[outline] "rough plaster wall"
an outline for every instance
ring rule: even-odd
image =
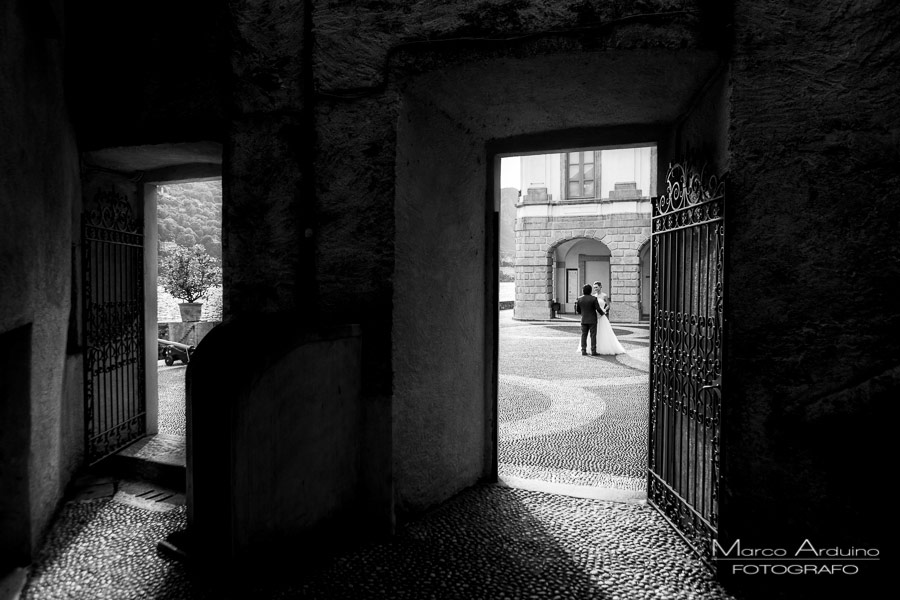
[[[398,512],[420,509],[443,500],[477,481],[484,471],[484,392],[485,360],[482,354],[486,315],[484,303],[485,178],[481,148],[466,137],[462,129],[419,98],[407,98],[398,126],[396,222],[396,265],[393,278],[395,306],[409,308],[395,312],[393,325],[394,363],[393,429],[395,494]]]
[[[248,312],[273,312],[294,309],[302,292],[300,247],[303,243],[303,229],[299,213],[304,172],[298,157],[302,137],[300,127],[296,118],[274,115],[243,119],[233,127],[225,167],[223,195],[223,310],[225,314],[236,315]]]
[[[233,29],[230,57],[233,86],[231,96],[233,118],[226,145],[223,173],[223,310],[230,315],[258,312],[275,312],[302,309],[313,305],[316,295],[312,259],[314,199],[309,170],[314,144],[303,81],[304,75],[303,58],[305,18],[304,4],[282,0],[232,3],[230,7]]]
[[[675,129],[674,159],[679,161],[689,153],[694,154],[709,163],[708,172],[721,176],[729,168],[728,139],[730,89],[727,69],[723,68],[721,72],[711,81],[690,111]],[[660,189],[659,194],[667,193],[664,184]],[[662,165],[662,171],[667,171],[667,165]],[[663,172],[662,177],[667,175]]]
[[[359,323],[362,327],[362,354],[363,402],[366,409],[363,448],[363,468],[370,508],[388,528],[392,522],[391,412],[392,370],[391,362],[392,288],[394,249],[394,171],[396,127],[398,104],[396,94],[386,93],[349,103],[331,98],[320,98],[316,114],[317,150],[315,159],[317,216],[315,267],[320,301],[317,316],[323,323]]]
[[[65,107],[62,86],[62,41],[45,35],[62,32],[57,2],[51,5],[49,17],[18,9],[16,3],[4,3],[0,17],[0,125],[0,174],[0,246],[0,333],[32,322],[31,397],[18,399],[30,403],[32,427],[29,444],[21,449],[29,458],[32,542],[37,542],[52,515],[71,471],[74,433],[63,428],[66,398],[66,341],[70,304],[70,246],[72,239],[69,216],[78,194],[78,159],[73,135]]]
[[[538,37],[544,32],[552,31],[576,34],[578,29],[606,24],[626,25],[615,32],[613,45],[637,47],[679,47],[680,38],[693,37],[696,20],[704,15],[703,2],[673,2],[669,0],[653,0],[632,4],[602,0],[571,1],[545,0],[488,0],[477,2],[469,0],[420,0],[412,4],[406,0],[391,0],[361,3],[344,0],[316,1],[313,13],[316,38],[314,65],[317,87],[322,90],[343,90],[376,86],[384,82],[386,63],[402,45],[411,50],[417,42],[428,45],[440,40],[533,36]],[[666,27],[658,28],[653,25],[665,21]],[[653,13],[662,13],[662,17],[652,17]]]
[[[322,99],[317,109],[316,127],[318,136],[315,170],[316,174],[317,216],[316,272],[320,295],[321,318],[334,322],[360,323],[363,327],[364,345],[363,367],[366,374],[366,392],[368,396],[389,397],[391,389],[390,337],[393,304],[391,279],[394,265],[394,164],[398,101],[395,94],[383,94],[352,103]]]
[[[736,4],[736,47],[732,75],[730,142],[732,178],[726,207],[728,228],[726,306],[730,316],[726,360],[726,464],[722,528],[733,537],[795,540],[814,530],[820,543],[838,542],[859,547],[879,541],[881,516],[871,505],[865,493],[886,469],[887,402],[895,400],[900,374],[900,316],[893,291],[900,276],[898,165],[900,158],[899,37],[900,4],[823,2],[814,9],[771,1]]]

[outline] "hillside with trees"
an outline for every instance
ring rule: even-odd
[[[158,186],[158,226],[160,255],[165,255],[174,244],[185,247],[191,247],[197,244],[202,245],[210,255],[221,261],[221,221],[222,189],[221,180],[212,181],[165,185]]]

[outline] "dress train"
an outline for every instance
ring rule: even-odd
[[[607,316],[603,315],[598,318],[597,331],[597,342],[596,353],[603,355],[611,355],[622,354],[627,352],[618,340],[609,321]]]

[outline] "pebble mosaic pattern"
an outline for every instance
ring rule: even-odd
[[[216,592],[191,579],[182,564],[157,552],[154,545],[172,531],[185,527],[186,511],[182,505],[164,513],[145,510],[107,499],[70,502],[64,507],[24,590],[22,600],[163,598],[175,600],[192,598],[335,599],[389,598],[398,600],[451,599],[552,599],[731,600],[656,511],[643,504],[614,503],[492,486],[479,486],[463,492],[423,518],[410,523],[388,542],[372,544],[338,555],[292,579],[289,584],[270,583],[266,574],[246,573],[253,580],[248,588],[229,587],[229,593]]]
[[[649,340],[647,328],[618,326],[614,328],[627,353],[615,356],[582,356],[580,352],[580,326],[576,323],[565,324],[515,321],[501,316],[498,383],[499,459],[501,475],[559,483],[636,490],[645,489],[647,461]]]
[[[185,378],[186,366],[178,363],[172,366],[167,366],[160,361],[158,371],[159,415],[159,433],[186,436],[185,393]]]
[[[156,542],[185,525],[187,511],[183,508],[165,512],[147,510],[109,499],[70,502],[64,506],[34,566],[22,595],[22,600],[93,599],[190,598],[193,588],[182,565],[158,555],[156,551]]]
[[[138,484],[115,484],[103,480],[64,505],[30,573],[22,600],[163,598],[175,600],[236,597],[267,599],[499,599],[618,599],[731,600],[660,515],[644,503],[617,503],[494,486],[478,486],[465,491],[425,516],[404,526],[392,540],[341,553],[279,585],[260,573],[248,573],[251,580],[243,586],[213,589],[191,577],[183,564],[159,552],[155,546],[171,532],[184,529],[187,518],[182,496],[149,494]],[[644,412],[646,346],[627,345],[628,355],[598,359],[562,351],[571,345],[572,337],[532,328],[512,332],[520,351],[501,350],[501,454],[516,459],[501,466],[501,472],[513,476],[624,489],[643,489],[641,444],[631,442],[646,435]],[[160,424],[169,434],[184,430],[184,366],[160,368]],[[547,377],[564,366],[564,377]]]

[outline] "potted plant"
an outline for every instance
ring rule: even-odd
[[[191,247],[177,246],[160,258],[160,279],[163,289],[174,297],[185,302],[179,304],[182,321],[199,321],[203,304],[197,300],[205,298],[211,287],[220,285],[222,272],[215,258],[208,254],[202,245],[197,244]]]

